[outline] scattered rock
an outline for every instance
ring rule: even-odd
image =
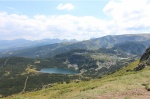
[[[49,85],[45,85],[41,88],[43,89],[53,87],[53,84],[47,84]]]
[[[79,83],[81,81],[79,80],[75,80],[75,83]]]

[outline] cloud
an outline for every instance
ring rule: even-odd
[[[70,39],[75,39],[73,38],[80,40],[87,39],[91,39],[89,38],[94,37],[95,34],[104,29],[104,26],[105,22],[96,18],[91,16],[79,17],[71,15],[57,15],[53,16],[37,15],[32,18],[32,19],[24,15],[10,14],[9,14],[5,12],[1,12],[0,15],[0,22],[1,20],[0,27],[0,39],[10,39],[23,38],[33,40],[47,38],[51,38]]]
[[[83,40],[93,38],[97,38],[106,35],[123,34],[140,33],[144,32],[146,33],[150,32],[150,15],[149,11],[150,7],[148,0],[111,0],[103,9],[104,13],[110,17],[110,19],[108,20],[100,19],[93,16],[75,16],[67,14],[65,15],[48,15],[50,16],[42,15],[36,15],[32,18],[29,17],[25,15],[13,14],[9,14],[6,12],[0,12],[0,39],[13,39],[22,38],[26,39],[35,40],[46,38],[50,38],[69,39],[74,39]]]
[[[113,0],[111,1],[107,4],[103,10],[105,14],[106,14],[111,17],[113,22],[116,27],[127,31],[129,28],[130,32],[132,30],[136,32],[138,30],[140,30],[145,29],[146,31],[146,28],[150,27],[150,22],[149,17],[150,19],[150,14],[148,9],[150,9],[150,2],[149,4],[148,0],[121,0],[115,1],[117,0]]]
[[[64,4],[59,4],[57,7],[58,10],[68,10],[69,11],[74,9],[74,5],[70,4],[71,3],[68,3]]]

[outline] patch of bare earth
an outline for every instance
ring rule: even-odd
[[[122,92],[107,93],[97,96],[96,96],[92,99],[150,99],[150,91],[145,90],[147,89],[141,88],[140,89],[136,89]]]

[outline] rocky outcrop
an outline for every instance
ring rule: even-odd
[[[150,65],[150,46],[148,49],[147,48],[145,52],[140,59],[140,62],[139,65],[133,70],[137,71],[141,70],[147,66]]]
[[[140,60],[140,62],[144,61],[148,61],[149,63],[150,57],[150,47],[147,49],[146,50],[144,54],[143,54]]]

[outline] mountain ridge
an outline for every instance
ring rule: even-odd
[[[58,43],[71,42],[77,42],[77,40],[73,39],[69,40],[65,39],[60,40],[62,39],[47,39],[37,40],[31,41],[33,40],[19,39],[15,39],[13,40],[0,40],[0,44],[1,48],[0,46],[0,51],[3,50],[11,50],[12,48],[19,49],[32,48],[33,47],[45,45]]]
[[[79,42],[71,43],[62,43],[56,44],[56,46],[51,49],[51,46],[54,46],[54,44],[50,45],[46,45],[32,48],[28,49],[26,49],[14,51],[11,52],[11,51],[4,53],[0,53],[0,56],[15,56],[28,57],[35,58],[42,57],[40,58],[48,57],[52,57],[58,54],[64,53],[71,50],[77,49],[81,49],[96,50],[100,48],[111,48],[115,46],[117,44],[121,44],[131,42],[132,44],[132,45],[136,46],[138,43],[142,45],[141,47],[140,55],[144,52],[146,48],[150,46],[150,34],[128,34],[126,35],[110,35],[99,38],[97,38],[89,40]],[[31,54],[28,56],[26,56],[26,53],[29,53],[30,50]],[[133,52],[135,53],[129,53],[131,54],[135,54],[138,52]],[[8,54],[11,53],[13,54]]]

